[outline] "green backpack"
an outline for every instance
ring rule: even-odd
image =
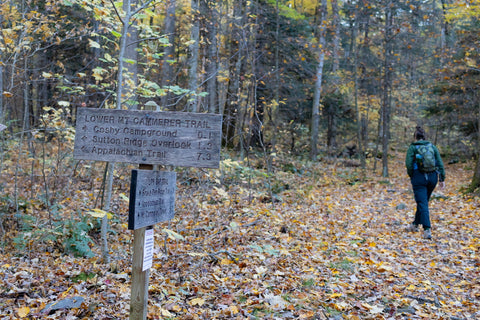
[[[437,169],[435,163],[435,154],[433,146],[431,143],[427,143],[429,144],[420,145],[416,145],[416,157],[415,155],[416,162],[420,171],[424,173],[432,172],[436,170]]]

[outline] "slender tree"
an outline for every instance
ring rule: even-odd
[[[326,39],[325,41],[327,23],[326,19],[327,15],[327,0],[322,0],[319,10],[318,46],[317,67],[314,91],[313,100],[312,111],[311,134],[311,159],[315,161],[318,154],[318,146],[319,125],[320,103],[320,99],[322,88],[322,84],[325,55],[325,49]]]
[[[172,86],[175,84],[176,80],[175,80],[173,63],[175,59],[175,52],[176,48],[175,43],[176,32],[175,34],[176,20],[176,0],[168,0],[166,3],[166,10],[164,26],[164,33],[168,39],[168,44],[165,48],[162,65],[162,70],[161,83],[161,87]],[[165,95],[161,99],[161,106],[164,108],[175,109],[175,104],[174,97],[173,93],[169,90],[167,90]]]
[[[133,54],[127,48],[135,43],[129,43],[132,39],[136,39],[136,36],[132,37],[132,25],[134,16],[148,6],[153,0],[150,0],[138,6],[133,6],[136,4],[136,0],[126,0],[123,5],[124,11],[123,17],[117,10],[116,12],[122,26],[122,30],[120,40],[118,59],[117,87],[116,96],[116,109],[122,109],[122,105],[125,101],[124,97],[125,85],[125,73],[128,69],[125,65],[127,57],[133,58],[127,54]],[[110,162],[108,165],[108,175],[106,197],[103,210],[107,212],[110,210],[113,186],[114,168],[114,163]],[[104,263],[109,263],[110,259],[109,254],[107,235],[108,229],[108,219],[105,214],[102,220],[101,234],[102,236],[102,255]],[[133,71],[135,75],[137,71],[135,67]],[[136,65],[136,60],[132,62]]]
[[[394,35],[393,30],[393,21],[394,11],[392,2],[388,0],[385,4],[385,16],[384,39],[384,53],[383,76],[383,94],[381,114],[381,118],[380,119],[381,123],[382,159],[382,177],[389,177],[388,166],[388,150],[389,146],[390,130],[391,102],[392,76],[393,70],[392,71],[393,43],[393,39]]]
[[[199,16],[199,0],[191,0],[192,22],[189,49],[189,81],[188,86],[190,91],[194,94],[190,97],[187,110],[191,112],[198,112],[198,72],[199,46],[200,37],[199,34],[200,27]]]
[[[138,105],[136,92],[138,84],[138,38],[137,21],[132,17],[125,36],[126,36],[124,58],[125,76],[123,80],[124,81],[122,85],[125,91],[124,95],[125,95],[124,103],[128,109],[137,109],[137,105]],[[135,9],[138,4],[138,0],[123,1],[123,8],[124,12],[128,12],[132,10],[127,8],[129,4],[131,8]]]
[[[4,124],[4,104],[3,99],[4,95],[2,94],[6,91],[4,91],[4,81],[3,83],[4,75],[4,52],[5,42],[4,44],[2,40],[2,43],[0,43],[0,124]],[[3,26],[4,22],[3,16],[1,8],[0,9],[0,26]]]
[[[218,113],[217,84],[218,60],[217,51],[218,53],[218,44],[217,40],[218,32],[218,15],[216,2],[208,0],[200,0],[205,2],[206,13],[208,13],[206,21],[206,28],[205,30],[207,33],[205,38],[209,40],[206,45],[206,51],[207,53],[205,57],[206,67],[205,66],[206,76],[208,109],[210,113]]]

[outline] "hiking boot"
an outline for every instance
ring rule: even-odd
[[[407,232],[418,232],[419,230],[418,225],[414,224],[410,224],[406,229]]]
[[[431,229],[428,229],[424,230],[424,233],[423,238],[426,239],[432,239],[431,233]]]

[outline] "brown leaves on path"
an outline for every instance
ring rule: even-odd
[[[265,178],[253,175],[213,185],[214,173],[209,177],[200,172],[201,180],[208,182],[180,186],[177,195],[176,218],[169,224],[155,226],[157,252],[150,275],[149,300],[149,319],[474,319],[480,317],[479,250],[479,199],[465,197],[457,191],[468,182],[471,172],[460,164],[447,167],[447,187],[443,190],[436,190],[430,204],[433,232],[433,240],[424,240],[421,233],[407,233],[404,228],[413,220],[414,204],[413,195],[401,159],[392,163],[391,178],[387,179],[371,176],[362,182],[356,169],[323,164],[304,166],[296,173],[277,170],[271,181],[279,191],[273,203],[268,190],[264,189]],[[128,319],[131,259],[129,234],[124,223],[113,224],[112,247],[114,261],[111,266],[100,265],[96,258],[78,259],[56,253],[30,252],[27,256],[13,257],[5,251],[0,264],[0,319],[34,318],[51,319]],[[85,297],[82,307],[59,310],[46,315],[41,312],[48,303],[72,296]],[[125,217],[127,208],[124,203],[118,209]]]

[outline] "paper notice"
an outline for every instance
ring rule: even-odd
[[[151,268],[152,266],[154,247],[154,236],[153,229],[147,229],[145,232],[144,253],[143,260],[143,264],[142,271],[145,271]]]

